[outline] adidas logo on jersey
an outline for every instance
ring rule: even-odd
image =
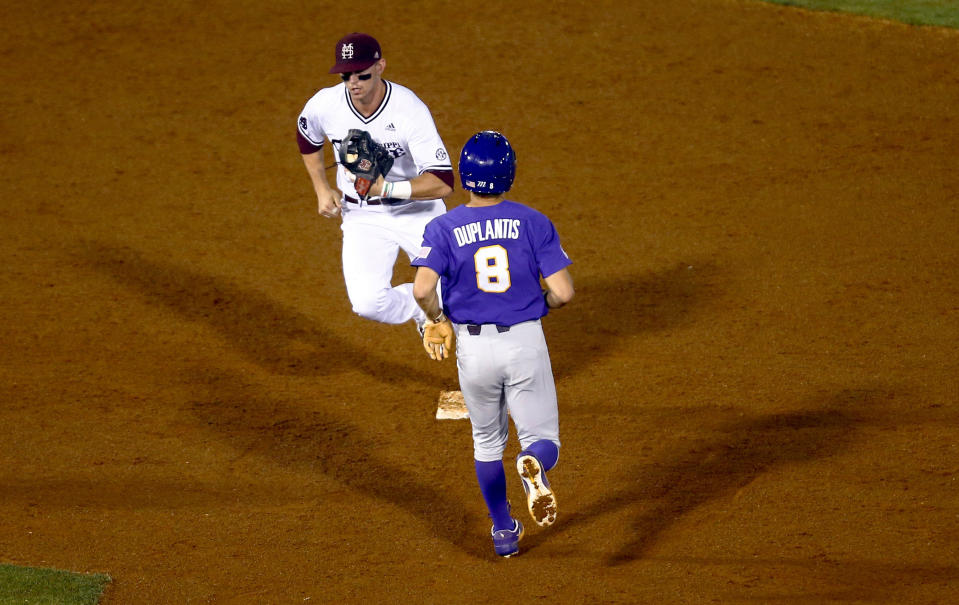
[[[386,129],[384,130],[396,132],[396,128],[393,123],[389,123],[385,128]]]

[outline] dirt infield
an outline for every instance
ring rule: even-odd
[[[363,11],[308,3],[228,2],[165,4],[53,3],[7,7],[3,28],[2,235],[0,562],[110,573],[104,604],[180,603],[948,603],[959,593],[959,284],[959,118],[959,33],[734,0],[515,3],[491,0],[476,8],[430,0]],[[578,298],[545,321],[560,398],[563,455],[552,476],[561,518],[550,530],[531,527],[519,558],[497,561],[486,534],[490,526],[474,481],[467,423],[434,420],[436,395],[456,384],[454,363],[433,363],[420,351],[412,326],[382,326],[351,315],[340,271],[338,222],[321,219],[294,142],[295,117],[314,90],[336,82],[327,72],[335,39],[353,30],[369,30],[384,44],[388,78],[409,86],[426,101],[451,152],[477,130],[494,127],[510,136],[520,160],[514,196],[552,216],[572,258]],[[521,485],[510,477],[510,497],[521,504]]]

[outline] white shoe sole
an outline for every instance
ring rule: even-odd
[[[529,455],[524,455],[517,458],[516,466],[527,494],[527,503],[530,514],[535,523],[542,527],[550,526],[555,522],[557,515],[557,505],[555,496],[544,480],[543,470],[536,458]]]

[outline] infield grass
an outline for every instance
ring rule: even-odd
[[[96,605],[106,586],[110,581],[110,577],[103,574],[78,574],[61,570],[21,567],[12,565],[0,564],[0,605]]]
[[[913,25],[929,25],[959,28],[959,0],[765,0],[772,3],[805,8],[812,10],[842,12],[857,14],[893,20]]]

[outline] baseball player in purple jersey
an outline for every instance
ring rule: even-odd
[[[451,162],[428,108],[411,90],[382,78],[386,65],[379,43],[368,34],[352,33],[339,40],[335,47],[335,64],[329,71],[340,75],[341,83],[318,91],[305,105],[297,120],[297,139],[302,158],[315,190],[320,215],[329,218],[342,214],[342,265],[347,292],[355,314],[381,322],[397,324],[413,319],[420,327],[426,318],[412,297],[412,284],[391,285],[394,265],[400,248],[413,258],[422,240],[423,230],[428,221],[446,211],[442,198],[452,193],[454,181]],[[337,151],[351,129],[367,130],[375,142],[385,147],[394,160],[389,172],[372,184],[367,196],[360,196],[354,187],[354,177],[340,162]],[[333,156],[337,161],[336,192],[327,180],[323,157],[325,139],[333,146]]]
[[[545,474],[556,465],[560,447],[556,390],[540,317],[570,301],[574,293],[568,258],[551,221],[539,211],[502,197],[511,187],[515,173],[515,153],[502,133],[486,131],[475,134],[465,145],[460,156],[459,171],[463,187],[470,192],[470,202],[432,220],[426,227],[422,249],[411,264],[418,267],[414,283],[414,296],[428,318],[423,343],[432,359],[446,358],[455,331],[459,379],[472,426],[476,475],[493,524],[491,533],[495,552],[504,557],[515,555],[524,532],[523,524],[512,516],[506,493],[506,478],[502,459],[508,437],[508,418],[512,416],[522,449],[515,463],[527,496],[527,504],[533,520],[542,527],[554,523],[557,513],[556,499]],[[436,287],[439,282],[443,293],[442,310]]]

